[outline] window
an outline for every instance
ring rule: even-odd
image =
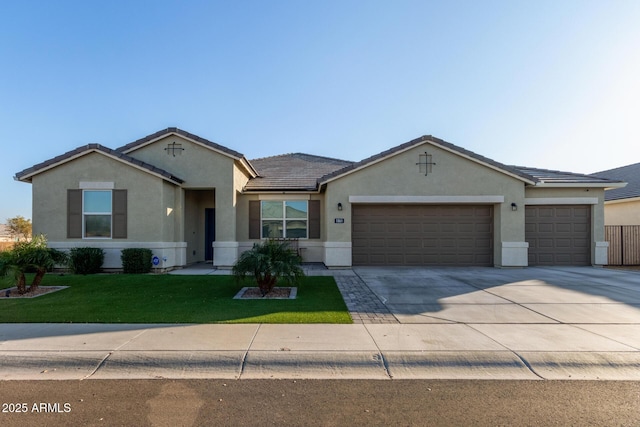
[[[111,238],[112,220],[112,192],[109,190],[85,190],[83,193],[83,237],[88,238]]]
[[[128,198],[126,189],[101,190],[95,189],[67,189],[67,238],[73,239],[90,238],[99,238],[126,239],[128,226],[127,213]]]
[[[307,201],[261,201],[261,220],[262,238],[308,238],[308,205]]]

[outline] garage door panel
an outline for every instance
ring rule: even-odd
[[[525,239],[529,244],[529,265],[590,265],[591,257],[590,253],[591,243],[591,207],[587,205],[563,205],[558,206],[527,206],[525,213]]]
[[[392,207],[379,205],[355,205],[353,209],[352,222],[353,265],[472,265],[493,266],[493,208],[489,206],[464,206],[396,205]]]

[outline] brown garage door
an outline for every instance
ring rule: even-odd
[[[493,266],[493,206],[469,206],[465,205],[447,206],[421,205],[354,205],[352,217],[352,260],[354,265],[428,265],[451,266]]]
[[[591,265],[591,255],[590,233],[591,225],[591,207],[587,205],[554,205],[550,206],[526,206],[525,240],[529,243],[529,253],[528,260],[530,266],[541,265]]]

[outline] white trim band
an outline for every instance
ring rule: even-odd
[[[575,197],[573,198],[569,197],[561,198],[525,198],[524,203],[526,205],[596,205],[599,203],[599,199],[596,197]]]
[[[349,196],[349,203],[381,203],[379,204],[390,203],[419,204],[491,204],[504,203],[504,196],[498,195],[488,195],[486,196]]]

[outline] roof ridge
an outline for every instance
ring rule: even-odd
[[[158,174],[166,178],[180,183],[185,182],[171,173],[163,169],[146,162],[137,159],[119,151],[110,148],[98,143],[89,143],[80,146],[63,154],[35,165],[15,174],[15,178],[19,180],[23,177],[32,173],[36,173],[41,169],[58,164],[77,155],[81,155],[89,151],[96,150],[121,159],[127,162],[141,167],[150,171]]]
[[[510,173],[530,182],[537,182],[536,178],[524,172],[471,151],[431,135],[424,135],[376,154],[338,170],[320,177],[318,182],[321,183],[329,179],[334,178],[379,160],[417,145],[421,143],[430,142],[455,152],[461,155],[466,156],[501,170],[505,173]]]
[[[291,152],[289,153],[285,153],[277,155],[268,156],[252,159],[249,161],[257,161],[276,158],[280,157],[293,156],[301,156],[310,157],[318,159],[322,159],[346,163],[354,163],[353,161],[341,159],[325,156],[306,153],[300,152]]]
[[[168,127],[122,146],[114,150],[117,151],[122,152],[136,147],[150,141],[154,140],[170,133],[174,133],[183,137],[188,138],[223,152],[233,157],[240,158],[244,158],[243,154],[217,143],[176,127]]]

